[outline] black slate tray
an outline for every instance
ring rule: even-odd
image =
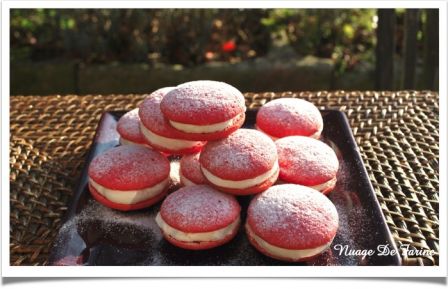
[[[321,139],[334,148],[340,161],[337,186],[329,197],[336,207],[340,218],[340,226],[331,248],[323,254],[311,261],[292,264],[271,259],[259,253],[249,244],[242,225],[237,236],[229,243],[220,247],[203,251],[190,251],[178,248],[170,244],[163,239],[154,219],[160,207],[160,203],[150,208],[132,212],[121,212],[104,207],[91,198],[88,189],[87,169],[90,162],[95,156],[117,145],[119,137],[115,129],[117,121],[126,112],[105,112],[101,119],[76,191],[70,204],[64,223],[59,232],[51,252],[49,263],[53,265],[226,265],[263,265],[267,266],[286,265],[300,266],[307,265],[401,265],[399,254],[381,255],[378,246],[386,246],[397,253],[396,248],[369,180],[345,114],[335,110],[325,110],[321,112],[324,120],[324,128]],[[245,127],[252,128],[255,122],[256,110],[251,110],[246,113]],[[251,197],[238,197],[242,210],[242,220],[245,221],[245,213]],[[359,256],[362,251],[373,250],[373,256]],[[174,167],[177,161],[174,157],[172,163]],[[347,248],[345,252],[339,248]]]

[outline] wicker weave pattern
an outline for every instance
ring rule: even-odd
[[[10,205],[11,210],[10,214],[11,234],[10,238],[11,264],[18,265],[45,264],[49,248],[49,244],[54,238],[61,223],[61,218],[66,210],[67,203],[72,192],[73,183],[70,183],[70,179],[60,167],[51,163],[51,158],[20,138],[12,137],[10,144],[10,159],[11,169],[10,176],[11,190]]]
[[[324,92],[246,93],[247,107],[256,108],[273,99],[283,97],[300,97],[312,102],[321,108],[334,108],[342,110],[347,114],[377,196],[398,246],[408,245],[412,248],[438,250],[438,162],[439,156],[438,137],[438,93],[409,91],[395,92],[337,92]],[[68,198],[75,185],[102,112],[109,110],[131,110],[143,99],[143,95],[92,95],[84,96],[69,95],[65,96],[19,96],[11,97],[11,230],[11,265],[45,265],[49,248],[66,208]],[[410,265],[438,265],[438,256],[419,258],[407,256],[405,250],[401,250],[404,263]]]

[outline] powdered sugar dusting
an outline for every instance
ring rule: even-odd
[[[172,87],[168,87],[157,90],[150,95],[140,104],[139,109],[139,116],[144,127],[157,135],[173,139],[177,139],[186,140],[191,139],[191,135],[177,130],[173,128],[163,114],[160,108],[161,101],[162,101],[167,93],[173,89]],[[203,146],[206,142],[198,142],[198,146]]]
[[[277,151],[274,143],[269,137],[258,131],[250,129],[239,129],[228,137],[217,141],[208,142],[201,153],[200,160],[201,165],[213,174],[223,179],[238,180],[246,179],[255,177],[266,172],[272,168],[277,160]]]
[[[125,139],[129,140],[136,143],[143,144],[146,142],[143,136],[140,131],[140,119],[138,113],[138,108],[135,108],[122,116],[119,120],[117,124],[117,130],[120,135]]]
[[[281,98],[269,102],[260,108],[256,120],[257,126],[262,130],[275,137],[282,137],[292,135],[301,135],[308,136],[312,135],[321,129],[323,125],[323,119],[317,107],[313,104],[303,99],[291,98]]]
[[[223,82],[201,80],[189,82],[177,86],[174,90],[170,91],[162,101],[161,106],[162,112],[171,120],[179,122],[202,125],[222,122],[230,119],[245,111],[245,100],[243,94],[234,87]]]
[[[328,181],[336,176],[339,164],[336,154],[328,145],[318,140],[306,137],[298,136],[291,136],[277,140],[275,143],[277,147],[280,169],[280,178],[294,183],[306,185],[317,185]]]
[[[89,167],[89,176],[101,185],[110,189],[125,190],[129,190],[147,188],[160,182],[168,177],[170,169],[170,164],[167,158],[162,155],[158,152],[151,149],[137,146],[120,146],[109,150],[93,159]]]
[[[159,229],[154,222],[149,214],[141,213],[143,212],[130,214],[111,209],[104,206],[95,201],[92,200],[80,214],[76,216],[78,225],[81,225],[86,222],[93,221],[100,221],[106,226],[121,226],[130,225],[140,230],[147,231],[155,231]]]
[[[170,91],[173,88],[169,87],[167,88],[159,89],[148,96],[144,100],[139,107],[139,116],[144,126],[154,132],[158,134],[163,136],[167,136],[165,132],[170,130],[170,126],[168,125],[167,121],[160,110],[160,104],[166,93]]]
[[[197,184],[203,184],[207,183],[201,171],[199,160],[200,156],[200,152],[196,154],[186,155],[181,159],[180,164],[180,169],[182,174],[194,183]]]
[[[162,97],[166,95],[168,93],[176,87],[164,87],[162,88],[161,88],[153,92],[148,96],[150,97]]]
[[[338,225],[338,216],[335,206],[324,195],[319,192],[303,186],[288,184],[274,186],[257,196],[251,203],[248,210],[248,221],[252,229],[262,238],[266,240],[273,245],[285,248],[296,249],[300,249],[313,248],[328,242],[335,236]]]
[[[182,188],[169,195],[162,204],[161,209],[161,215],[165,222],[171,226],[182,231],[191,232],[203,232],[212,231],[223,228],[233,222],[239,216],[240,208],[239,204],[233,196],[222,193],[206,185],[196,185]]]
[[[81,212],[65,223],[61,228],[55,241],[53,250],[57,250],[55,257],[60,256],[72,255],[77,256],[81,263],[85,265],[142,265],[150,262],[154,265],[159,265],[163,264],[163,257],[156,247],[164,240],[157,225],[154,220],[154,215],[147,211],[125,212],[118,211],[105,207],[93,200],[89,200],[86,204]],[[77,245],[69,247],[69,252],[66,248],[68,242]]]

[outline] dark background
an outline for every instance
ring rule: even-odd
[[[438,89],[438,10],[394,9],[219,9],[12,9],[11,14],[11,95],[146,93],[164,86],[170,86],[196,79],[209,79],[225,81],[244,91],[329,90],[339,89],[354,90]]]

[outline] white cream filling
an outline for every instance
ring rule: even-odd
[[[107,199],[115,203],[122,204],[134,204],[151,198],[163,192],[169,182],[170,178],[168,178],[157,184],[151,187],[143,189],[137,190],[130,190],[126,191],[116,190],[109,189],[102,186],[91,179],[88,179],[90,183],[96,191]]]
[[[193,182],[184,176],[180,170],[180,179],[181,183],[185,186],[193,186],[197,184]]]
[[[243,189],[252,187],[264,182],[272,176],[279,168],[278,161],[275,161],[274,165],[269,171],[258,176],[254,178],[241,180],[237,181],[230,180],[226,180],[218,177],[214,175],[209,171],[201,166],[201,169],[206,179],[212,183],[220,187],[234,189]]]
[[[336,183],[337,179],[335,176],[334,178],[324,183],[317,185],[311,186],[307,186],[309,187],[319,191],[322,191],[332,186]]]
[[[197,242],[216,241],[221,240],[233,232],[235,228],[239,225],[240,221],[239,216],[234,222],[227,226],[223,228],[218,230],[200,233],[190,233],[181,231],[174,228],[167,224],[162,218],[159,211],[156,217],[156,222],[162,231],[166,234],[179,241],[186,242]]]
[[[153,144],[160,147],[165,148],[172,150],[179,150],[187,148],[190,148],[201,144],[201,142],[183,140],[168,138],[155,134],[142,125],[140,125],[141,132],[148,141]]]
[[[295,250],[287,249],[275,246],[270,244],[254,233],[251,229],[247,224],[246,229],[248,233],[257,243],[261,247],[267,252],[272,255],[282,258],[292,259],[296,260],[313,256],[317,255],[322,252],[326,250],[331,244],[333,240],[321,246],[309,249]]]
[[[211,133],[224,130],[232,124],[241,114],[227,121],[222,122],[208,125],[196,125],[181,123],[173,121],[169,121],[172,126],[177,129],[184,132],[191,133]]]

